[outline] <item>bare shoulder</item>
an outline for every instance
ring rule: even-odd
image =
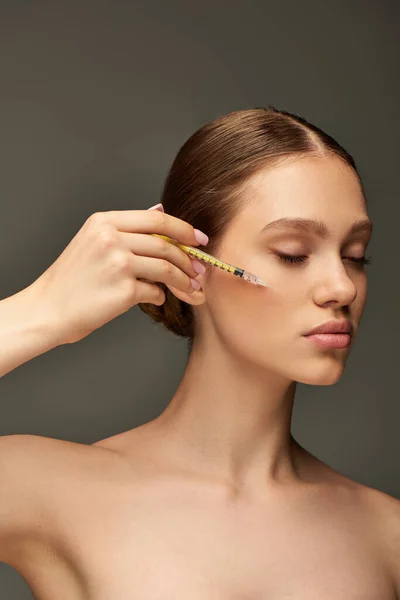
[[[94,446],[90,446],[82,443],[74,442],[43,436],[28,434],[13,434],[15,435],[0,436],[0,466],[5,467],[6,461],[12,460],[13,466],[23,469],[40,477],[40,473],[36,471],[35,467],[39,468],[41,473],[47,475],[46,469],[52,470],[57,469],[65,470],[76,465],[83,466],[87,463],[93,467],[93,461],[97,457],[100,459],[103,455]]]
[[[0,560],[19,570],[20,565],[25,551],[32,548],[36,550],[49,542],[55,524],[58,518],[62,519],[62,508],[68,501],[68,497],[84,478],[81,471],[85,471],[88,477],[104,469],[104,463],[111,460],[113,455],[86,445],[47,437],[27,434],[0,436],[0,477],[1,481],[0,504]]]
[[[400,500],[378,489],[365,486],[361,486],[366,500],[371,507],[371,510],[375,512],[379,520],[382,524],[382,526],[389,526],[390,530],[400,530]]]
[[[365,487],[364,493],[366,502],[370,508],[371,514],[375,520],[376,524],[378,539],[387,562],[388,568],[394,579],[398,596],[400,599],[400,500],[380,490],[373,488]]]
[[[339,494],[346,499],[346,503],[354,510],[355,509],[365,516],[367,528],[372,532],[374,545],[380,549],[380,555],[395,586],[397,595],[400,600],[400,500],[379,489],[367,486],[346,476],[323,462],[307,451],[303,450],[307,458],[310,470],[318,481],[327,484],[328,489],[332,489],[332,494]]]
[[[379,553],[390,577],[393,581],[399,600],[400,600],[400,500],[379,489],[367,486],[346,476],[323,462],[303,448],[298,446],[306,468],[306,477],[309,481],[321,483],[331,497],[341,498],[345,505],[365,516],[365,526],[371,531],[374,546],[379,549]]]

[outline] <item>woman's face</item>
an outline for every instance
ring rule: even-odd
[[[365,255],[371,232],[367,227],[349,235],[350,228],[357,222],[368,219],[364,198],[356,175],[338,157],[312,158],[307,157],[262,171],[253,176],[245,193],[249,201],[230,224],[217,255],[220,259],[254,273],[272,288],[256,286],[217,268],[212,268],[204,290],[206,311],[220,340],[242,360],[262,369],[277,372],[290,380],[317,385],[328,385],[336,382],[341,375],[349,352],[349,347],[341,349],[322,347],[304,336],[311,328],[331,320],[350,320],[354,328],[351,346],[363,313],[367,290],[367,268],[360,261]],[[283,219],[315,220],[327,227],[324,234],[305,224],[271,223]],[[302,262],[287,262],[282,255],[301,258]]]

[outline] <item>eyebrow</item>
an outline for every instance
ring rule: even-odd
[[[263,227],[260,233],[263,233],[272,229],[291,229],[304,232],[311,232],[323,239],[327,238],[329,234],[329,230],[327,226],[324,222],[315,219],[295,218],[289,218],[285,217],[269,223]],[[373,226],[372,221],[368,219],[361,219],[352,224],[347,233],[346,237],[362,232],[372,232]]]

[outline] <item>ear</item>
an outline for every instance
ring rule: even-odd
[[[181,300],[187,303],[195,306],[202,305],[205,301],[205,295],[202,287],[200,290],[195,290],[190,294],[170,285],[166,285],[171,291],[171,292]],[[203,277],[200,275],[195,278],[201,285]]]

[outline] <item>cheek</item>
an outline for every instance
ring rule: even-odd
[[[221,272],[213,274],[213,280],[209,288],[209,297],[208,302],[213,315],[215,325],[224,336],[229,336],[230,341],[243,347],[247,345],[258,352],[258,341],[261,347],[267,344],[280,344],[293,333],[293,311],[296,303],[292,295],[285,292],[254,285],[228,273]]]

